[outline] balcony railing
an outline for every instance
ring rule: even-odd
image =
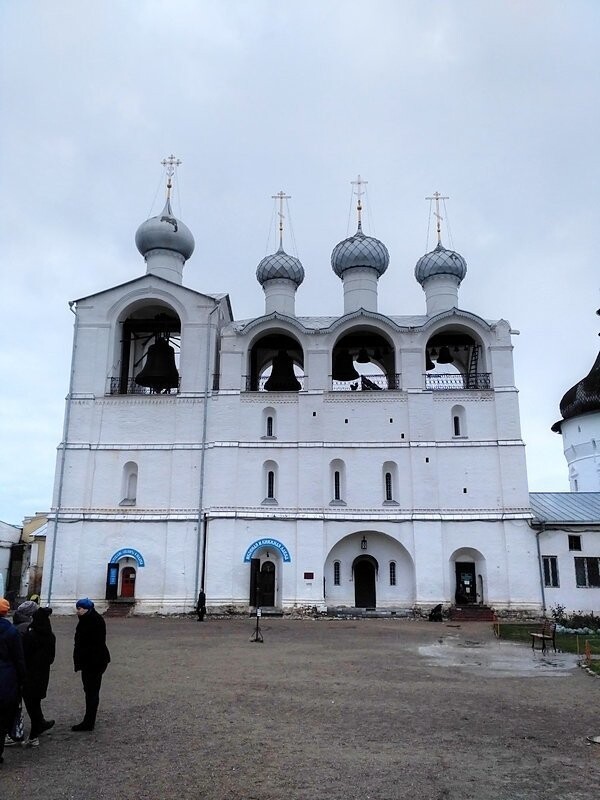
[[[157,396],[174,395],[179,392],[179,386],[172,388],[162,390],[158,390],[142,386],[136,383],[134,378],[122,379],[119,377],[111,377],[109,380],[109,395],[128,395]]]
[[[463,390],[488,390],[492,388],[491,379],[491,373],[484,373],[462,374],[458,373],[438,374],[433,374],[425,373],[425,388],[434,391]]]
[[[398,390],[401,386],[401,374],[393,374],[389,376],[379,374],[377,375],[362,375],[358,378],[352,381],[341,381],[333,379],[331,385],[332,390],[337,392],[346,391],[367,391]]]
[[[250,376],[245,376],[245,391],[270,391],[265,388],[265,385],[269,379],[269,375],[258,378],[254,378]],[[305,385],[306,376],[299,375],[295,375],[296,380],[300,383],[300,389],[278,390],[279,391],[285,391],[296,392],[304,389]]]

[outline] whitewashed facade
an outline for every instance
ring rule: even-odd
[[[348,606],[406,611],[459,601],[485,603],[498,609],[540,611],[542,600],[536,538],[531,524],[524,445],[521,436],[510,324],[504,320],[490,321],[458,307],[458,290],[467,268],[463,258],[440,245],[417,263],[416,275],[426,294],[422,315],[388,317],[377,311],[378,282],[388,266],[387,249],[360,229],[334,249],[332,265],[342,282],[344,315],[337,317],[296,317],[295,292],[305,276],[300,263],[281,250],[261,262],[257,276],[264,289],[264,315],[236,322],[227,295],[203,294],[183,286],[183,266],[193,250],[193,237],[166,205],[163,213],[141,225],[135,240],[147,263],[145,276],[76,301],[72,377],[66,404],[64,439],[58,453],[53,512],[49,521],[42,593],[57,610],[71,610],[75,597],[88,594],[101,606],[110,598],[134,599],[136,613],[190,611],[202,585],[211,607],[294,609]],[[176,380],[165,387],[142,387],[134,380],[149,363],[148,348],[159,341],[176,367]]]

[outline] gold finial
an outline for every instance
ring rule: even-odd
[[[181,165],[183,162],[172,154],[169,157],[162,160],[161,165],[166,168],[167,182],[167,200],[170,200],[171,196],[171,192],[173,184],[172,179],[175,173],[177,167]]]
[[[279,218],[279,249],[282,250],[283,248],[283,219],[284,221],[283,205],[284,201],[291,198],[291,196],[286,194],[282,189],[277,194],[272,196],[272,199],[279,199],[279,210],[278,214]]]
[[[359,174],[355,181],[351,181],[351,185],[355,186],[358,188],[352,192],[358,196],[357,206],[358,224],[358,228],[361,229],[361,219],[362,205],[361,198],[364,193],[366,193],[362,190],[362,186],[367,186],[368,181],[363,180]]]
[[[439,192],[435,191],[433,195],[425,198],[430,201],[435,200],[436,208],[434,215],[436,218],[436,228],[438,241],[438,245],[441,244],[441,222],[443,218],[439,212],[439,202],[450,198],[447,196],[442,196]]]

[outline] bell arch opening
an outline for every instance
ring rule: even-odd
[[[485,371],[485,351],[479,338],[466,327],[455,327],[438,330],[427,340],[425,350],[425,386],[429,389],[491,389],[491,375]]]
[[[304,355],[302,347],[298,341],[287,333],[280,332],[266,334],[254,342],[249,353],[249,372],[246,383],[246,390],[251,391],[274,391],[297,392],[304,388]]]
[[[370,329],[360,328],[345,334],[333,346],[331,367],[332,385],[333,391],[368,391],[400,388],[400,377],[396,373],[394,345],[380,332]]]

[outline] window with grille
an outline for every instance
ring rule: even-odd
[[[389,472],[385,472],[385,497],[386,501],[393,501],[393,487],[392,474]]]
[[[273,470],[269,470],[267,474],[267,499],[274,499],[275,495],[275,474]]]
[[[334,585],[339,586],[341,582],[340,577],[340,570],[341,566],[339,561],[335,561],[333,565],[333,579]]]
[[[600,587],[600,558],[596,557],[574,557],[575,564],[576,584],[579,587]]]
[[[392,560],[389,565],[389,576],[390,586],[396,586],[396,563]]]
[[[266,435],[270,437],[273,436],[273,418],[272,416],[268,416],[266,420]]]
[[[581,543],[581,535],[568,535],[568,545],[570,551],[581,551],[582,548]]]
[[[334,473],[334,500],[341,500],[341,477],[340,473],[337,469]]]
[[[559,587],[558,564],[556,556],[543,556],[543,561],[544,583],[545,587]]]

